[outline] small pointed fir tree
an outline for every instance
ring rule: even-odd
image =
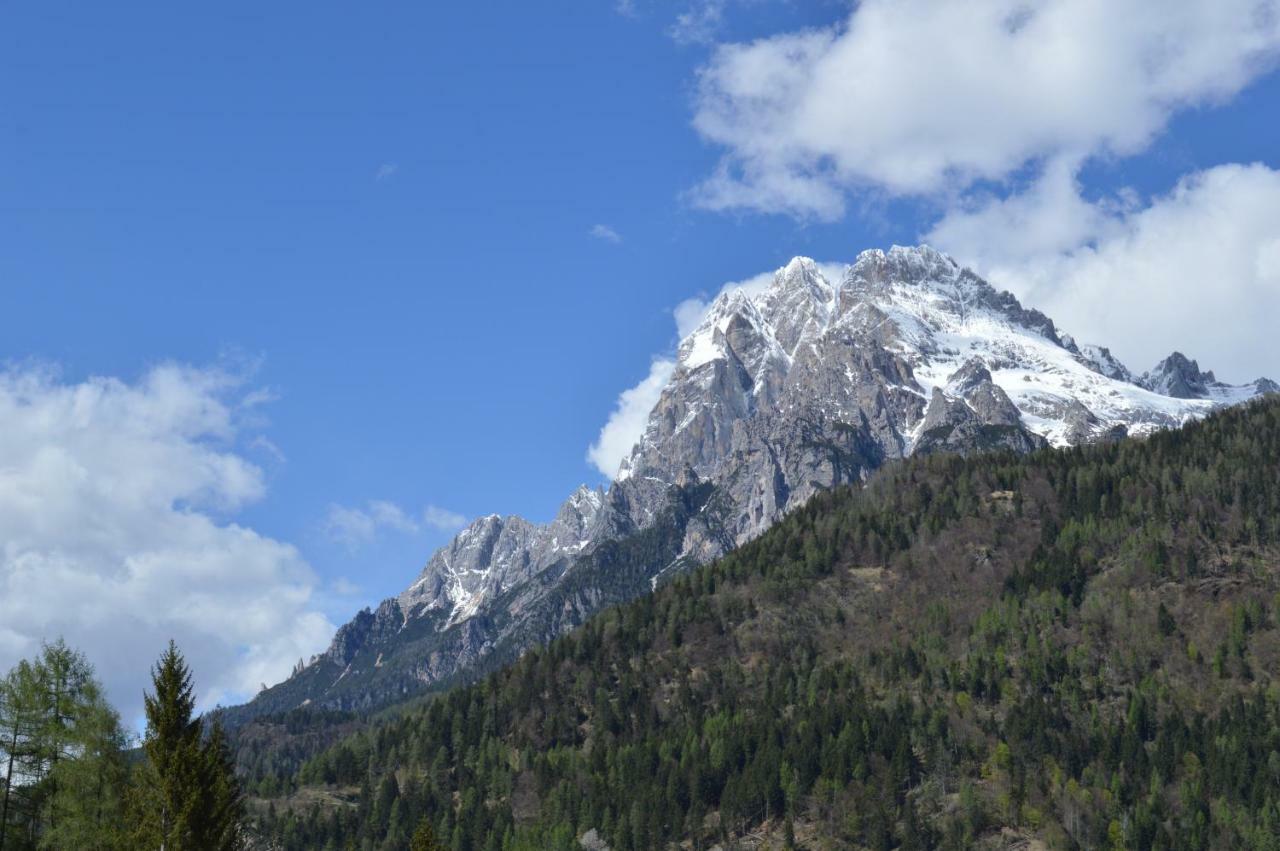
[[[164,851],[233,851],[243,847],[243,798],[235,774],[230,750],[220,724],[215,724],[207,741],[202,741],[203,725],[194,714],[195,701],[190,670],[172,640],[153,671],[154,693],[145,696],[147,727],[143,745],[146,763],[140,772],[133,804],[134,840],[137,848]]]
[[[234,773],[234,760],[221,722],[215,720],[202,752],[204,765],[205,823],[206,847],[212,851],[234,851],[243,847],[244,798]]]
[[[419,824],[412,838],[410,845],[410,851],[446,851],[445,846],[436,839],[435,832],[429,820],[424,817]]]
[[[135,840],[139,849],[159,849],[163,851],[196,851],[199,796],[202,778],[201,723],[193,714],[195,704],[190,670],[172,640],[152,672],[154,693],[144,696],[146,729],[143,745],[146,762],[141,771],[134,801]]]

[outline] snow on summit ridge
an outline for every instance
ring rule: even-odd
[[[340,629],[330,650],[300,674],[316,701],[340,706],[379,675],[372,670],[401,654],[413,656],[396,662],[398,694],[455,676],[492,653],[514,652],[570,628],[619,594],[620,571],[648,587],[670,572],[712,559],[759,534],[821,490],[860,482],[885,463],[917,454],[1003,449],[1017,452],[1138,436],[1204,416],[1219,407],[1280,390],[1267,379],[1231,386],[1178,352],[1138,377],[1103,346],[1079,344],[1041,312],[1028,308],[932,247],[896,247],[863,251],[849,266],[837,267],[796,256],[766,283],[726,290],[714,299],[678,346],[675,366],[650,413],[643,433],[608,489],[579,487],[546,525],[494,514],[475,521],[434,554],[408,589]],[[657,527],[664,541],[627,560],[605,546]]]
[[[799,255],[777,271],[765,287],[726,289],[708,305],[700,322],[678,345],[675,369],[650,415],[644,432],[607,492],[581,487],[565,502],[553,522],[541,527],[517,517],[479,519],[433,556],[416,582],[397,598],[403,612],[448,611],[447,624],[467,620],[498,594],[556,567],[625,531],[647,527],[667,489],[694,480],[714,482],[732,505],[725,537],[717,542],[710,534],[685,542],[688,553],[706,558],[758,534],[817,490],[861,479],[885,461],[923,452],[1001,447],[1024,451],[1044,445],[1065,446],[1174,427],[1223,406],[1279,389],[1265,379],[1240,387],[1224,384],[1178,352],[1139,379],[1104,346],[1079,345],[1047,316],[994,287],[950,257],[928,246],[863,250],[850,265],[835,267]]]
[[[932,247],[896,247],[864,251],[833,283],[813,259],[798,256],[776,272],[772,284],[754,297],[736,289],[722,294],[711,303],[701,324],[680,343],[671,387],[688,380],[714,360],[732,362],[750,374],[753,399],[785,387],[793,362],[803,348],[822,353],[829,366],[843,360],[837,349],[845,344],[879,348],[900,359],[908,374],[902,387],[927,402],[935,389],[945,389],[952,373],[975,357],[1019,410],[1023,426],[1056,446],[1071,445],[1122,429],[1128,434],[1142,434],[1201,416],[1221,404],[1241,401],[1273,387],[1264,379],[1242,387],[1222,384],[1177,353],[1139,380],[1106,348],[1092,345],[1080,346],[1041,312],[1029,309]],[[640,444],[623,466],[623,475],[629,475],[645,451],[663,440],[662,424],[652,420]],[[848,412],[854,386],[835,386],[817,400],[827,412]],[[923,422],[923,411],[907,416],[902,449],[911,448],[911,422]],[[675,430],[693,422],[690,411]]]

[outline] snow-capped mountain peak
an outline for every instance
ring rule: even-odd
[[[1046,444],[1063,446],[1175,426],[1218,407],[1278,389],[1265,379],[1246,385],[1228,386],[1178,352],[1138,379],[1105,347],[1079,344],[1047,318],[929,246],[865,250],[849,266],[833,267],[799,256],[775,272],[767,286],[722,292],[677,349],[677,365],[639,441],[610,491],[580,487],[545,527],[497,516],[479,519],[433,556],[417,582],[398,598],[404,611],[446,609],[455,623],[506,588],[583,553],[620,529],[643,527],[653,516],[652,499],[627,494],[627,488],[664,488],[696,478],[717,483],[737,507],[729,537],[740,542],[758,533],[816,490],[859,478],[886,460],[924,451],[967,450],[993,445],[1023,450]]]
[[[413,676],[426,683],[451,675],[503,642],[530,641],[522,623],[537,616],[563,630],[609,598],[599,586],[579,588],[568,580],[603,547],[665,522],[667,555],[642,567],[651,582],[684,564],[708,560],[751,538],[820,490],[860,481],[886,462],[918,453],[996,449],[1019,451],[1113,439],[1173,426],[1280,387],[1266,378],[1233,387],[1177,352],[1138,379],[1105,347],[1078,343],[1047,318],[931,247],[863,251],[851,265],[835,267],[797,256],[765,284],[725,291],[709,305],[700,323],[678,345],[676,367],[651,412],[644,433],[608,490],[579,487],[546,525],[494,514],[476,520],[432,556],[416,581],[400,595],[341,629],[326,659],[346,678],[350,659],[368,642],[391,644],[416,618],[427,617],[438,644],[422,638],[422,629],[406,632],[435,649]],[[692,489],[700,493],[697,511],[688,503]]]
[[[1060,446],[1175,426],[1214,407],[1266,392],[1266,382],[1231,388],[1189,362],[1171,360],[1162,366],[1163,383],[1149,375],[1138,381],[1105,347],[1079,345],[1041,312],[1026,307],[930,246],[864,251],[832,281],[830,268],[799,256],[775,273],[771,283],[760,292],[737,290],[722,294],[710,307],[702,323],[680,345],[677,368],[625,470],[670,480],[679,466],[706,478],[741,477],[743,457],[778,458],[775,442],[755,434],[760,428],[780,436],[799,420],[826,434],[851,427],[866,431],[866,453],[883,460],[927,449],[960,447],[938,442],[938,428],[954,430],[961,411],[980,426],[1022,430],[1028,447],[1040,441]],[[755,534],[777,516],[774,510],[756,506],[757,522],[747,524],[744,535]],[[773,506],[779,495],[757,481],[760,500]],[[782,504],[792,504],[810,491],[802,482],[797,495],[790,487]],[[773,469],[766,475],[790,479],[785,470]]]

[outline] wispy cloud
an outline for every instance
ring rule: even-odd
[[[666,30],[667,35],[679,45],[706,45],[712,42],[725,24],[726,12],[731,0],[688,0],[656,2],[643,2],[639,0],[615,0],[614,9],[621,16],[633,19],[648,17],[650,12],[654,12],[665,17],[678,9]]]
[[[353,597],[361,594],[363,589],[355,583],[344,577],[338,577],[331,581],[329,587],[331,592],[335,595],[341,597]]]
[[[418,532],[419,526],[415,519],[395,503],[383,500],[371,500],[363,507],[349,507],[336,504],[331,505],[324,523],[325,530],[330,538],[352,549],[371,541],[382,531],[386,530],[410,533]]]
[[[362,506],[330,505],[323,526],[329,538],[353,550],[371,542],[384,532],[416,534],[424,527],[441,531],[451,531],[466,525],[466,516],[435,505],[428,505],[417,515],[393,502],[385,500],[371,500]]]
[[[268,438],[262,435],[258,435],[251,439],[247,447],[271,458],[275,463],[282,464],[286,462],[286,457],[282,450],[273,442]]]
[[[388,180],[398,173],[399,167],[396,163],[384,163],[380,165],[375,173],[375,181],[380,182]]]
[[[615,229],[608,225],[604,224],[595,224],[588,232],[590,236],[597,239],[615,244],[620,244],[623,240],[622,236]]]
[[[462,514],[432,505],[427,505],[423,511],[423,520],[426,525],[437,530],[448,531],[459,529],[466,525],[467,518]]]
[[[697,0],[684,12],[679,14],[667,32],[676,43],[684,45],[695,44],[706,44],[712,42],[723,23],[726,0]]]

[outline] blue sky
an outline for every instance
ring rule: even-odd
[[[1193,17],[1152,33],[1142,4],[1120,4],[1095,50],[1106,77],[1035,64],[1037,28],[992,0],[1000,25],[953,21],[925,0],[885,3],[694,2],[442,4],[226,3],[196,10],[163,4],[9,3],[0,15],[0,357],[9,363],[10,414],[39,437],[32,410],[88,424],[73,437],[87,481],[107,450],[152,465],[191,443],[193,473],[137,497],[175,523],[208,518],[206,553],[236,529],[293,552],[265,558],[263,594],[279,593],[291,618],[226,638],[226,647],[253,660],[234,668],[207,655],[216,697],[243,693],[363,606],[403,588],[459,518],[499,511],[544,521],[577,483],[606,481],[585,456],[623,392],[675,345],[674,306],[802,255],[849,261],[860,249],[930,239],[1068,324],[1068,330],[1114,347],[1140,371],[1177,344],[1231,380],[1280,374],[1280,349],[1256,329],[1278,317],[1280,179],[1280,86],[1274,6],[1203,7],[1235,24],[1212,29]],[[135,534],[146,513],[118,518],[129,531],[50,588],[56,602],[85,593],[83,580],[133,571],[135,552],[182,554]],[[93,642],[52,613],[0,632],[0,664],[29,650],[42,629]],[[136,439],[116,447],[115,404],[189,413],[145,418]],[[1150,259],[1205,232],[1206,217],[1229,230],[1227,242],[1203,238],[1166,273]],[[1059,4],[1068,31],[1090,35],[1096,4]],[[142,617],[136,647],[187,622]],[[55,564],[64,535],[18,545]],[[1170,71],[1143,52],[1152,43],[1180,46]],[[1012,44],[1009,62],[1029,61],[1028,73],[980,64]],[[8,462],[25,470],[43,443],[35,437]],[[1185,292],[1220,293],[1190,319]],[[139,680],[121,669],[109,685],[129,695]],[[96,386],[95,403],[54,397]],[[54,499],[32,483],[17,496]],[[893,49],[871,62],[877,38]],[[6,565],[11,593],[22,568]],[[42,566],[25,578],[63,576]]]

